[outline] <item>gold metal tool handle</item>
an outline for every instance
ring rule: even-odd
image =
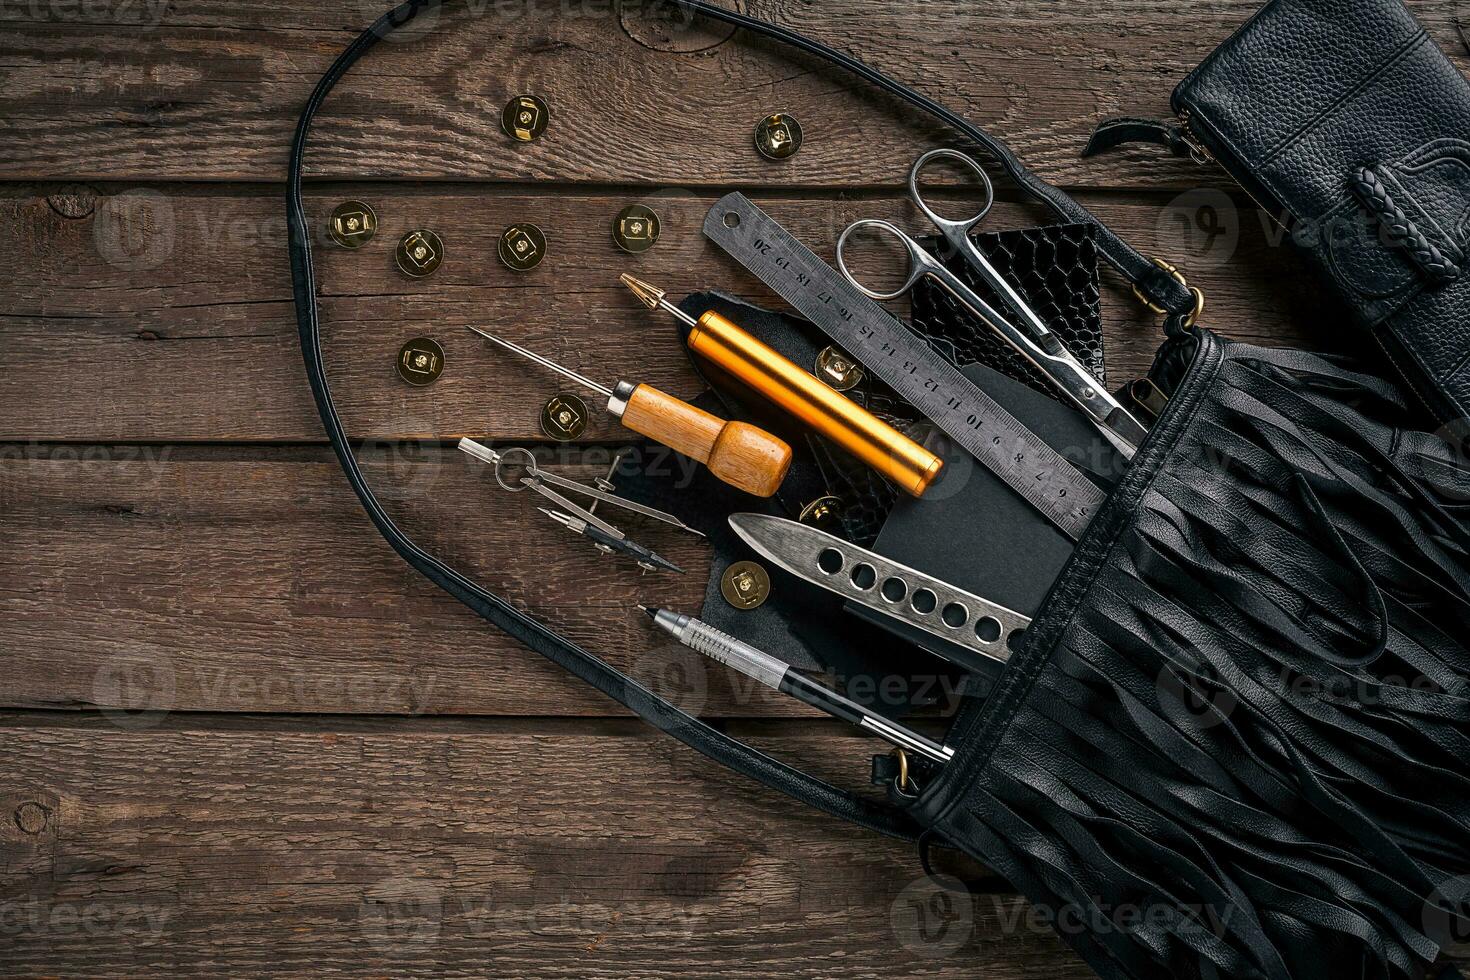
[[[726,421],[646,384],[639,384],[627,397],[621,413],[622,422],[626,427],[705,464],[716,477],[733,486],[759,497],[770,497],[778,490],[792,462],[792,450],[787,443],[757,427],[738,421]]]
[[[712,311],[702,315],[688,337],[688,344],[697,354],[726,371],[869,465],[914,497],[921,497],[942,469],[942,459],[803,369],[731,321]]]

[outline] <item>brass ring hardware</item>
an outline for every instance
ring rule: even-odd
[[[1204,292],[1197,287],[1190,286],[1186,278],[1176,266],[1162,259],[1154,257],[1151,261],[1192,293],[1195,300],[1194,308],[1183,321],[1183,326],[1189,328],[1194,326],[1205,309],[1206,299]],[[1137,284],[1132,287],[1135,298],[1153,313],[1162,316],[1167,316],[1169,311],[1147,298]]]
[[[894,748],[892,755],[898,760],[899,772],[895,782],[895,787],[898,793],[906,796],[917,797],[920,789],[910,776],[908,755],[905,750],[900,748]]]

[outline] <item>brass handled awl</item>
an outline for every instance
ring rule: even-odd
[[[717,366],[872,467],[913,497],[922,496],[942,469],[943,460],[849,398],[824,383],[728,319],[711,310],[696,319],[666,299],[665,291],[624,273],[620,279],[650,309],[663,309],[690,326],[687,344],[700,357]]]

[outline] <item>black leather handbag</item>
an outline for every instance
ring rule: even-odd
[[[1092,153],[1136,139],[1162,143],[1178,154],[1223,167],[1270,215],[1291,232],[1291,241],[1364,332],[1373,338],[1420,401],[1463,436],[1470,421],[1470,229],[1470,85],[1400,0],[1272,0],[1187,76],[1172,93],[1179,125],[1132,119],[1111,120],[1098,128],[1087,150]]]
[[[683,712],[422,549],[391,522],[354,459],[324,375],[301,171],[311,120],[338,79],[383,36],[432,3],[414,0],[384,15],[340,56],[309,98],[292,144],[287,202],[295,299],[308,377],[330,442],[372,522],[406,562],[480,615],[704,754],[802,801],[884,833],[959,847],[1003,874],[1058,920],[1085,924],[1062,933],[1101,976],[1124,978],[1417,978],[1465,916],[1463,883],[1470,880],[1470,689],[1470,529],[1470,468],[1423,424],[1395,384],[1342,360],[1231,343],[1194,324],[1195,298],[1184,284],[1122,242],[1074,201],[1028,172],[1005,148],[955,115],[874,70],[795,33],[696,1],[685,6],[827,60],[932,114],[992,153],[1018,184],[1066,220],[1094,225],[1099,253],[1168,314],[1167,338],[1151,376],[1171,397],[1141,451],[1087,532],[990,697],[963,707],[950,728],[951,763],[892,783],[887,803],[845,791],[753,750]]]

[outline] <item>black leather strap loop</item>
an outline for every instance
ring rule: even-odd
[[[1175,157],[1189,157],[1190,150],[1179,127],[1151,119],[1132,117],[1119,117],[1106,120],[1098,124],[1081,154],[1083,158],[1094,156],[1127,144],[1148,143],[1166,147]]]
[[[318,82],[300,116],[291,148],[287,177],[287,216],[295,305],[306,372],[327,436],[352,488],[378,531],[408,564],[485,619],[680,740],[722,764],[825,811],[886,834],[914,840],[917,827],[898,809],[869,802],[804,774],[730,738],[684,712],[588,652],[570,642],[419,547],[397,527],[377,499],[359,467],[334,404],[324,369],[310,236],[302,196],[302,169],[312,120],[337,81],[382,38],[409,23],[423,11],[439,5],[440,0],[408,0],[384,14],[348,46]],[[939,117],[993,153],[1017,182],[1068,220],[1091,222],[1099,228],[1099,247],[1119,269],[1165,307],[1189,310],[1194,300],[1182,286],[1111,233],[1076,202],[1027,171],[1008,149],[944,108],[857,61],[787,30],[693,0],[678,0],[691,9],[781,41],[828,60]]]
[[[1450,256],[1428,238],[1393,195],[1379,171],[1373,167],[1362,167],[1349,181],[1350,187],[1366,211],[1380,223],[1388,243],[1403,250],[1427,278],[1436,283],[1449,282],[1463,275],[1458,256]]]
[[[287,212],[290,257],[299,332],[307,375],[327,436],[352,488],[380,533],[407,563],[479,615],[660,728],[718,762],[811,805],[881,833],[912,840],[917,836],[912,822],[899,811],[867,801],[804,774],[729,737],[684,712],[580,647],[576,646],[419,547],[398,528],[376,498],[357,463],[333,401],[324,371],[309,230],[302,198],[302,166],[312,119],[337,81],[383,37],[413,20],[421,11],[438,5],[439,0],[409,0],[383,15],[345,49],[314,88],[298,122],[288,164]]]

